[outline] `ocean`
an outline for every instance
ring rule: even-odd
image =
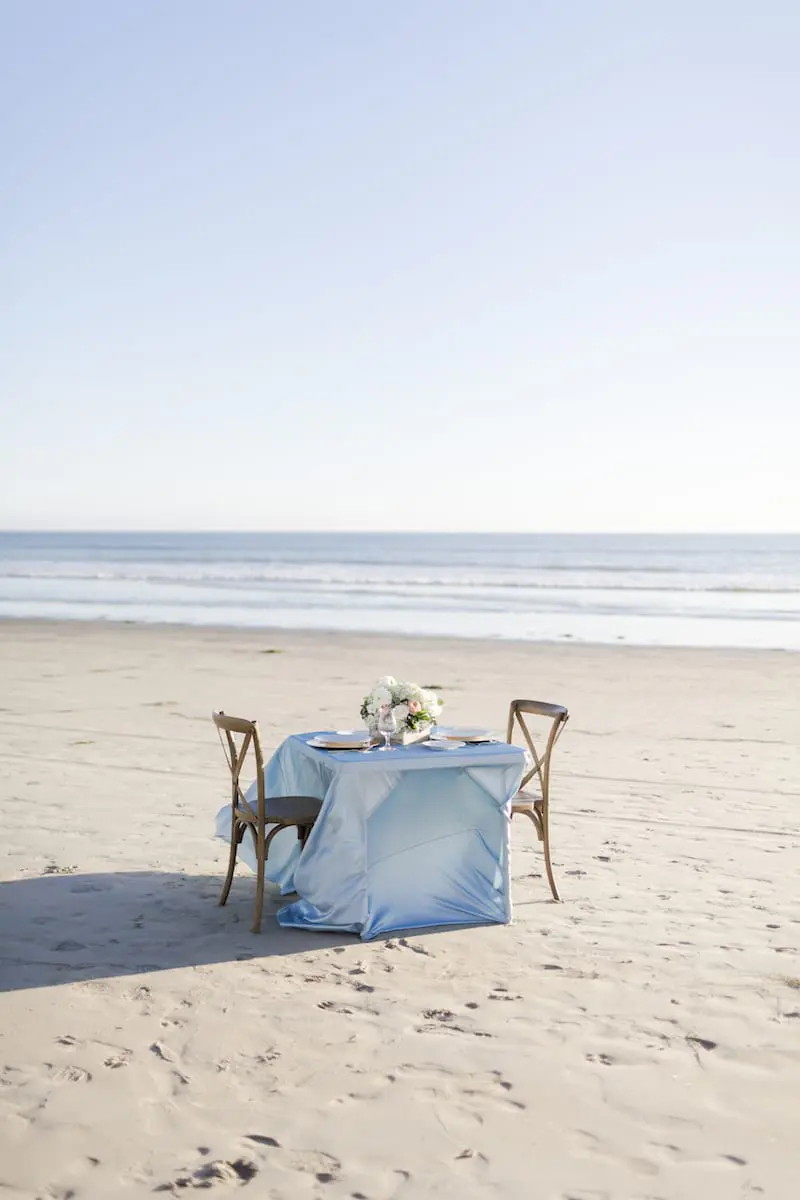
[[[0,617],[149,622],[238,627],[271,627],[497,638],[539,641],[800,649],[800,535],[666,535],[223,533],[17,533],[0,533]]]

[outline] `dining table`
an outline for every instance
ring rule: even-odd
[[[509,865],[511,804],[529,760],[522,747],[494,740],[439,749],[424,742],[363,750],[325,749],[313,744],[326,736],[315,732],[294,734],[285,739],[264,766],[266,796],[309,795],[322,801],[320,813],[303,848],[292,828],[280,831],[272,841],[265,874],[284,894],[298,897],[277,912],[281,926],[356,933],[365,941],[394,932],[432,927],[510,922],[512,913]],[[230,806],[218,813],[217,834],[230,838]],[[240,848],[240,856],[255,869],[255,849],[248,837]],[[256,781],[246,793],[249,803],[256,803]]]

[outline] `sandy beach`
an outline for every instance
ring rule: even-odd
[[[0,802],[4,828],[0,908],[0,1193],[9,1199],[90,1200],[204,1189],[272,1198],[591,1200],[793,1199],[797,1194],[797,1098],[800,1093],[800,767],[797,654],[762,651],[642,649],[277,632],[8,621],[0,624]],[[513,825],[513,925],[419,933],[363,944],[355,937],[280,930],[273,916],[284,900],[268,888],[262,934],[250,934],[254,877],[242,867],[226,908],[216,906],[227,851],[212,830],[227,787],[225,764],[209,716],[213,707],[259,720],[267,750],[298,729],[353,727],[363,692],[384,672],[441,688],[448,721],[488,724],[502,732],[510,698],[522,696],[564,703],[572,715],[553,762],[553,861],[565,902],[551,903],[540,849],[527,822]]]

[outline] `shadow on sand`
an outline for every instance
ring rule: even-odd
[[[255,882],[245,876],[236,879],[226,907],[217,906],[221,883],[219,876],[197,876],[149,871],[87,874],[54,874],[0,883],[0,992],[218,963],[296,954],[320,948],[355,944],[358,936],[280,928],[275,919],[276,911],[295,897],[281,897],[275,888],[266,891],[261,934],[251,933]]]

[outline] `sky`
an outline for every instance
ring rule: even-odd
[[[168,0],[0,0],[0,529],[142,529],[630,531],[798,531],[800,519],[800,8],[795,0],[501,0]]]

